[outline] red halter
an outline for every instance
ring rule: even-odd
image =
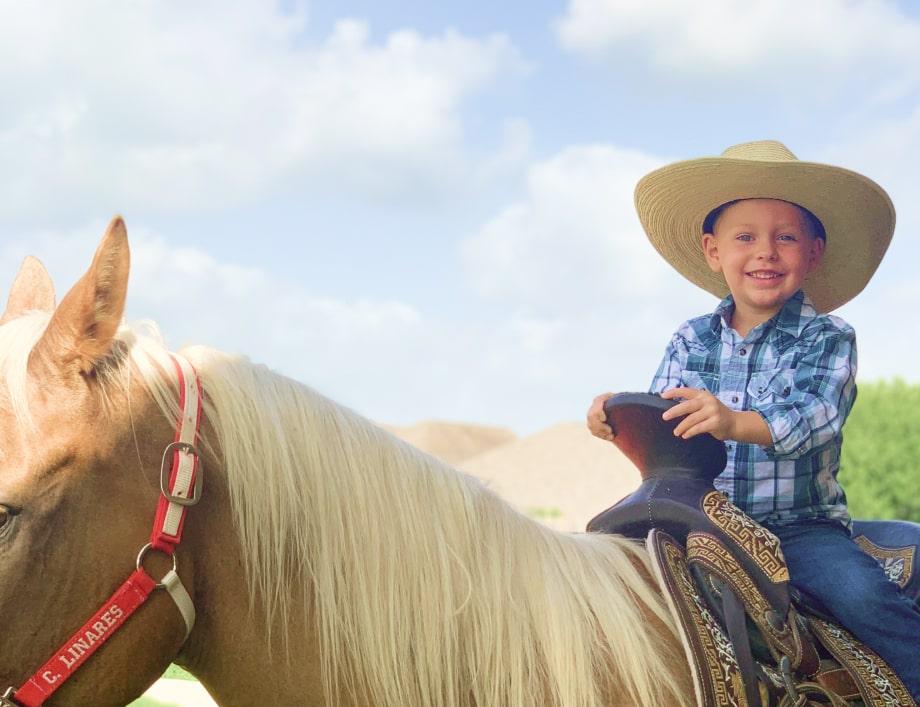
[[[186,639],[194,624],[195,616],[194,606],[176,571],[175,547],[180,543],[187,508],[200,500],[203,480],[203,471],[196,446],[201,416],[201,386],[197,374],[191,364],[182,356],[171,354],[178,375],[181,418],[177,422],[175,441],[166,447],[162,458],[160,482],[161,492],[149,543],[140,550],[137,559],[137,568],[91,618],[59,648],[57,652],[18,689],[8,688],[0,698],[0,707],[40,707],[112,635],[117,631],[157,588],[166,589],[174,600],[186,624]],[[144,557],[151,548],[172,557],[174,566],[158,583],[149,576],[142,566]],[[165,464],[172,453],[171,469]]]

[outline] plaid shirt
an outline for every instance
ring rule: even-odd
[[[771,447],[727,441],[728,465],[715,481],[716,488],[726,493],[739,508],[759,522],[781,524],[804,519],[828,518],[849,525],[845,494],[837,479],[842,441],[841,429],[855,399],[856,346],[854,329],[838,317],[818,314],[809,300],[799,290],[772,319],[752,329],[743,339],[729,325],[734,303],[730,294],[712,314],[689,320],[674,333],[650,388],[653,394],[679,386],[707,389],[731,410],[755,410],[765,419],[774,441]]]

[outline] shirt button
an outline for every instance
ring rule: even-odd
[[[739,399],[738,396],[733,396],[732,398],[732,402],[735,403],[737,403]]]
[[[745,348],[741,348],[740,350],[740,354],[741,356],[745,356],[747,353],[747,349]]]

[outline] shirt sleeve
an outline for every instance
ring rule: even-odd
[[[757,405],[753,408],[762,415],[770,430],[774,447],[764,449],[773,459],[795,459],[837,438],[855,400],[856,347],[854,329],[848,328],[820,337],[813,346],[797,363],[788,395],[776,396],[774,401]]]
[[[649,392],[653,394],[660,394],[666,390],[681,386],[681,374],[683,367],[679,350],[676,343],[680,337],[675,334],[667,345],[664,355],[650,386]]]

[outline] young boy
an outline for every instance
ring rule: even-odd
[[[732,146],[721,157],[690,160],[656,170],[638,182],[635,201],[645,231],[657,250],[687,279],[723,299],[712,314],[686,321],[671,338],[650,390],[680,402],[663,414],[664,419],[681,418],[674,433],[686,438],[706,432],[727,443],[728,464],[714,484],[740,508],[779,537],[794,587],[820,600],[846,628],[877,653],[897,672],[915,699],[920,703],[920,614],[872,558],[851,539],[845,494],[837,480],[844,422],[855,399],[856,350],[854,329],[841,319],[827,314],[859,293],[872,276],[886,250],[894,229],[894,210],[884,189],[865,177],[837,167],[801,162],[781,143],[765,141]],[[608,394],[596,397],[588,412],[588,427],[598,438],[614,439],[602,410]]]

